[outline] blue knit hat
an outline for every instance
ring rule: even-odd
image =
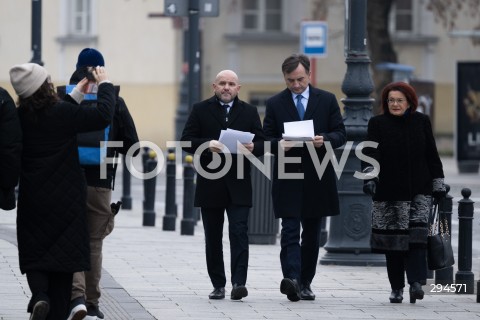
[[[77,60],[76,69],[87,66],[103,66],[105,65],[103,56],[102,55],[98,50],[91,48],[84,48],[80,53]]]

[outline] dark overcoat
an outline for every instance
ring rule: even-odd
[[[419,112],[410,113],[408,109],[404,116],[396,116],[387,113],[373,117],[369,120],[368,127],[367,141],[372,141],[378,143],[377,148],[365,148],[363,153],[378,162],[380,171],[378,177],[378,183],[375,196],[373,198],[371,247],[374,252],[400,251],[406,251],[412,246],[426,246],[428,227],[427,222],[431,204],[431,197],[434,183],[439,182],[443,185],[443,167],[436,146],[429,117]],[[368,168],[368,164],[362,163],[362,167]]]
[[[337,189],[337,178],[328,155],[326,160],[327,151],[325,146],[314,148],[315,153],[310,153],[305,143],[300,147],[295,147],[285,152],[285,157],[291,159],[284,162],[293,162],[284,164],[279,159],[279,150],[278,143],[282,138],[285,122],[298,121],[300,120],[290,89],[286,89],[266,101],[266,115],[264,121],[264,131],[267,139],[271,141],[271,152],[276,155],[275,160],[272,187],[272,199],[276,218],[295,217],[303,217],[301,218],[332,216],[339,214],[339,199]],[[308,103],[303,120],[313,120],[315,135],[323,135],[325,143],[330,143],[332,150],[341,146],[346,142],[346,131],[336,98],[332,93],[310,86]],[[284,166],[285,173],[303,173],[303,179],[286,179],[279,176],[279,166]],[[329,161],[321,177],[317,173],[318,163],[322,164],[324,160]],[[296,162],[295,157],[301,160]]]
[[[34,114],[21,107],[18,110],[23,133],[22,168],[20,178],[17,217],[17,234],[21,273],[31,271],[46,271],[71,273],[90,269],[90,254],[86,218],[86,182],[79,163],[76,137],[77,133],[103,129],[112,121],[115,102],[114,86],[109,83],[104,83],[99,86],[97,107],[77,105],[70,97],[71,102],[61,101]]]
[[[229,204],[252,207],[252,194],[250,161],[244,158],[242,170],[237,169],[237,156],[232,153],[232,165],[225,174],[219,174],[218,178],[213,179],[213,175],[223,169],[225,164],[225,154],[219,154],[222,163],[209,170],[209,166],[214,158],[208,147],[208,142],[212,140],[218,140],[222,130],[231,129],[252,133],[255,135],[253,140],[254,144],[253,155],[258,156],[263,155],[265,137],[264,136],[257,108],[241,100],[236,97],[226,120],[225,111],[215,96],[208,99],[194,105],[182,133],[181,141],[191,142],[191,147],[183,147],[185,151],[193,154],[198,153],[199,163],[202,169],[206,171],[208,175],[201,174],[197,168],[195,199],[194,203],[196,207],[216,208],[221,207],[226,208]]]
[[[18,182],[20,170],[20,160],[22,144],[22,140],[21,128],[15,104],[13,100],[6,90],[0,87],[0,209],[10,210],[15,208],[15,187]]]

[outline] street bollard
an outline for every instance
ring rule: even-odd
[[[147,162],[149,159],[149,150],[151,150],[147,147],[143,147],[142,160],[142,169],[143,173],[144,173],[148,172],[147,163]],[[144,192],[143,199],[146,199],[146,192],[147,188],[146,186],[147,182],[144,178],[143,182],[144,186]]]
[[[327,221],[327,217],[323,217],[321,218],[320,233],[320,247],[323,247],[326,243],[328,239],[328,231],[326,228]]]
[[[192,165],[193,159],[192,155],[187,155],[185,159],[183,171],[183,181],[184,185],[183,198],[183,217],[181,223],[181,235],[194,235],[195,220],[194,213],[194,178],[195,172],[193,164]]]
[[[458,270],[455,276],[455,284],[465,284],[465,290],[461,290],[459,293],[474,294],[474,275],[471,270],[472,266],[472,231],[474,207],[474,202],[470,199],[471,191],[469,188],[463,188],[461,192],[463,199],[458,202],[459,233],[458,236]]]
[[[201,208],[199,207],[197,207],[195,211],[196,211],[196,217],[197,217],[196,221],[197,221],[196,223],[201,220]]]
[[[451,233],[453,232],[452,227],[452,222],[451,224],[452,218],[452,201],[453,197],[449,195],[450,187],[449,185],[445,185],[446,189],[446,197],[440,201],[438,207],[438,211],[439,215],[445,214],[444,215],[447,221],[448,229]],[[453,266],[451,266],[446,268],[435,271],[435,284],[449,285],[453,283]],[[452,238],[452,233],[451,236]]]
[[[165,214],[163,218],[163,231],[175,231],[176,225],[177,210],[176,199],[176,173],[175,154],[173,149],[170,149],[167,158],[166,171],[166,175],[165,208]]]
[[[149,160],[149,150],[151,150],[147,147],[143,147],[142,160],[143,172],[146,172],[147,167],[146,164],[147,160]]]
[[[156,216],[154,208],[155,204],[156,175],[154,175],[150,178],[144,180],[144,194],[145,196],[143,204],[144,209],[143,214],[143,226],[155,226],[155,218]],[[148,154],[149,158],[146,162],[146,167],[147,171],[144,173],[149,173],[155,170],[157,166],[156,153],[151,149]]]
[[[122,195],[121,199],[122,203],[122,209],[126,210],[127,209],[132,209],[131,185],[131,174],[127,167],[126,162],[126,157],[124,154],[122,157]]]

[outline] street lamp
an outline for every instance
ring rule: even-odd
[[[32,10],[31,29],[32,33],[31,34],[31,47],[33,54],[33,56],[30,62],[32,63],[36,63],[42,66],[44,65],[41,59],[41,36],[42,34],[41,29],[42,25],[41,20],[41,12],[42,4],[41,0],[32,0]]]
[[[328,241],[324,247],[327,252],[320,260],[320,264],[331,264],[356,266],[367,265],[385,265],[384,255],[371,254],[370,242],[371,224],[371,212],[372,202],[371,198],[362,192],[363,180],[353,178],[354,171],[361,171],[361,164],[355,153],[351,151],[338,184],[340,203],[340,215],[331,217]],[[345,50],[347,70],[342,86],[342,90],[347,96],[342,101],[344,105],[344,122],[347,134],[347,141],[354,141],[352,150],[366,138],[368,121],[372,114],[372,107],[373,99],[369,97],[374,88],[369,69],[370,59],[367,52],[366,43],[366,18],[367,0],[346,0],[345,33]],[[343,153],[343,148],[338,148],[337,158]]]

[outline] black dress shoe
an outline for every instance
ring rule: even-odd
[[[395,289],[394,291],[393,289],[389,298],[391,303],[402,303],[403,297],[403,289]]]
[[[424,292],[420,283],[416,282],[412,283],[409,290],[410,298],[410,303],[415,303],[417,299],[422,300],[424,296]]]
[[[315,295],[312,291],[310,285],[302,285],[302,288],[300,294],[301,300],[315,300]]]
[[[216,299],[214,300],[224,299],[225,297],[225,288],[223,287],[219,287],[221,288],[214,288],[214,289],[209,295],[209,299]]]
[[[300,300],[300,289],[298,284],[296,280],[294,279],[285,278],[281,281],[280,288],[281,293],[287,295],[287,297],[290,301],[294,301],[295,302]]]
[[[234,284],[231,293],[231,299],[234,300],[239,300],[247,296],[248,296],[248,292],[247,288],[243,285],[240,285]]]

